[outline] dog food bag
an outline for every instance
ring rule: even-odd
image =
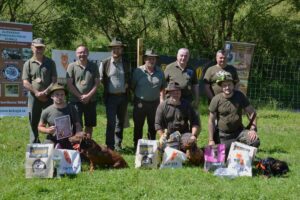
[[[162,165],[161,163],[160,169],[169,168],[182,168],[182,164],[187,158],[185,154],[183,152],[176,149],[170,147],[166,147],[164,151]]]
[[[78,151],[65,149],[55,149],[53,155],[52,159],[54,162],[54,167],[55,167],[57,171],[56,173],[59,174],[76,174],[80,173],[81,169],[81,163],[80,154]]]
[[[228,161],[228,169],[230,169],[235,170],[238,174],[238,176],[252,176],[252,161],[250,155],[249,157],[249,152],[242,150],[235,150],[231,151],[231,156],[229,160]]]
[[[235,150],[240,150],[248,152],[248,154],[250,157],[250,158],[252,162],[256,154],[257,150],[257,149],[258,148],[254,147],[238,142],[233,142],[230,147],[230,149],[227,160],[228,162],[233,154],[232,152]]]
[[[139,168],[154,169],[158,168],[160,162],[160,158],[158,148],[158,142],[157,140],[153,140],[139,139],[137,147],[136,155],[135,160],[135,168]]]
[[[205,161],[204,166],[204,170],[207,171],[215,171],[216,169],[225,167],[225,144],[219,144],[215,145],[210,145],[205,148],[204,157]]]
[[[35,143],[33,144],[28,144],[27,147],[26,153],[25,170],[25,174],[26,178],[36,178],[34,177],[43,178],[52,178],[53,176],[53,167],[52,156],[54,147],[53,144],[39,144]]]

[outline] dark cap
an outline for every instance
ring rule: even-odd
[[[44,40],[41,38],[37,38],[32,41],[32,45],[36,47],[45,47],[46,46]]]
[[[126,45],[122,43],[122,42],[117,40],[117,38],[113,38],[113,39],[109,45],[107,46],[110,47],[117,47],[118,46],[125,47]]]
[[[145,52],[144,56],[157,57],[158,57],[158,54],[152,49],[147,49]]]
[[[51,88],[49,92],[50,96],[54,91],[60,90],[64,90],[66,94],[67,92],[67,91],[63,85],[56,83],[51,87]]]
[[[168,91],[181,90],[181,88],[179,84],[180,83],[174,82],[169,82],[169,83],[165,90],[168,92]]]

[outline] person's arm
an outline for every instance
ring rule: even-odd
[[[215,112],[211,112],[209,113],[208,126],[208,145],[215,145],[214,136],[215,129],[215,125],[216,113]]]
[[[46,124],[44,122],[40,121],[38,125],[38,131],[42,133],[47,134],[53,135],[54,134],[56,130],[55,126],[46,127]]]
[[[245,109],[245,110],[248,115],[247,115],[249,120],[251,120],[254,116],[254,118],[249,131],[248,134],[249,136],[251,141],[253,141],[258,137],[257,130],[257,123],[256,112],[254,108],[250,105],[248,105]]]
[[[193,104],[193,108],[197,110],[198,109],[199,101],[199,84],[194,84],[193,87],[193,93],[194,99]]]
[[[204,88],[206,95],[209,99],[210,101],[212,99],[214,95],[212,91],[209,83],[205,83]]]
[[[162,89],[160,92],[160,103],[162,103],[165,99],[165,89]]]

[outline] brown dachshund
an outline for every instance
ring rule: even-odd
[[[111,167],[117,169],[124,168],[128,167],[128,165],[122,156],[118,153],[108,148],[101,145],[99,145],[92,139],[87,138],[85,134],[79,133],[69,138],[69,140],[73,145],[76,144],[80,144],[80,153],[87,158],[90,162],[90,171],[94,170],[96,165],[100,166],[101,167]]]
[[[191,133],[186,133],[182,135],[181,140],[180,148],[184,153],[185,151],[188,161],[192,164],[198,166],[204,163],[204,154],[202,149],[200,148],[198,148],[197,143],[193,141],[190,139],[192,135]]]

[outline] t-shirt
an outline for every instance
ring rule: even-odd
[[[183,99],[180,105],[174,105],[170,103],[170,99],[167,99],[159,105],[156,112],[155,121],[155,130],[162,130],[166,129],[168,130],[168,134],[172,134],[173,132],[178,131],[182,134],[186,133],[187,132],[191,132],[191,128],[196,125],[199,126],[200,124],[199,119],[197,115],[194,110],[188,102]]]
[[[164,72],[166,81],[167,81],[168,84],[171,81],[178,82],[182,90],[182,98],[186,98],[186,100],[190,99],[190,98],[192,95],[192,86],[199,83],[198,82],[197,76],[194,70],[188,67],[187,67],[183,70],[179,67],[176,61],[167,66]]]
[[[204,82],[210,84],[213,91],[214,95],[216,95],[222,92],[222,90],[220,86],[216,83],[216,81],[218,77],[218,72],[223,71],[229,72],[231,74],[235,84],[239,82],[238,74],[237,73],[236,68],[230,65],[228,65],[224,68],[222,68],[218,65],[214,65],[214,66],[209,67],[206,72],[204,78]]]
[[[155,68],[153,73],[151,74],[146,70],[145,65],[144,65],[135,69],[133,74],[132,81],[132,87],[134,91],[135,96],[146,101],[154,101],[159,99],[160,95],[160,91],[166,87],[166,83],[165,79],[164,74],[160,68],[156,67]]]
[[[79,62],[74,62],[68,65],[66,77],[68,78],[72,78],[74,87],[78,90],[78,92],[82,94],[86,94],[90,92],[94,86],[95,84],[95,79],[99,79],[99,73],[98,66],[92,62],[88,61],[87,66],[85,67],[80,66]],[[78,102],[80,101],[76,96],[71,93],[70,94],[70,101],[73,102]],[[96,93],[92,96],[91,101],[96,101]]]
[[[70,115],[71,124],[73,132],[74,134],[75,132],[75,124],[78,123],[79,123],[79,118],[76,110],[74,106],[70,105],[65,106],[67,107],[61,108],[56,108],[53,104],[51,105],[42,111],[40,122],[49,126],[54,126],[55,124],[55,119],[66,115]],[[67,138],[57,141],[55,135],[51,135],[49,134],[48,133],[47,138],[55,143],[59,143],[64,147],[71,147],[71,145]]]
[[[223,93],[217,94],[219,95],[214,96],[210,103],[209,107],[209,111],[217,114],[217,119],[218,123],[217,125],[219,130],[225,133],[229,134],[234,132],[240,129],[243,129],[242,118],[242,110],[251,104],[243,93],[239,91],[234,91],[234,92],[233,96],[229,98],[224,98]]]

